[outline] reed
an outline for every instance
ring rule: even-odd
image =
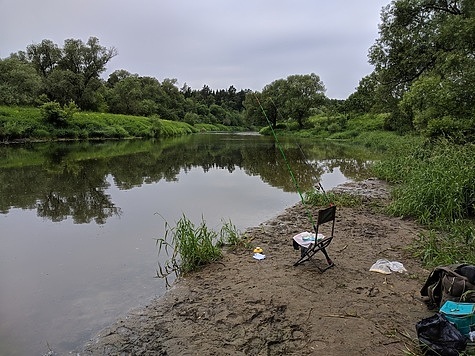
[[[344,193],[336,194],[330,191],[325,193],[320,190],[313,190],[305,193],[304,196],[304,202],[311,205],[316,206],[328,206],[330,203],[339,206],[352,207],[356,207],[362,205],[363,201],[361,197],[353,194]]]
[[[434,142],[421,140],[410,147],[396,147],[384,160],[374,165],[373,170],[379,178],[385,179],[394,184],[393,199],[386,212],[392,215],[412,218],[429,228],[429,232],[421,235],[411,248],[414,255],[420,258],[427,265],[435,265],[462,262],[475,263],[475,226],[474,222],[475,208],[475,144],[458,145],[446,140],[441,140]]]
[[[169,258],[162,266],[159,262],[157,273],[157,277],[167,279],[171,275],[179,276],[196,270],[207,264],[217,261],[222,258],[223,252],[221,247],[228,245],[231,246],[240,246],[243,242],[240,233],[231,221],[223,221],[223,225],[218,233],[207,226],[203,217],[198,227],[183,214],[174,227],[165,222],[165,233],[164,237],[156,239],[156,243],[158,247],[158,253],[165,252]]]

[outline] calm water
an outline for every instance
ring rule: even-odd
[[[220,229],[223,219],[231,220],[241,232],[274,216],[300,199],[280,152],[271,139],[254,135],[205,134],[160,141],[121,141],[113,142],[28,144],[0,147],[0,355],[43,355],[51,349],[60,354],[76,350],[97,332],[134,307],[147,304],[152,298],[165,293],[165,281],[155,278],[159,259],[154,239],[163,236],[165,221],[172,225],[184,214],[197,225],[204,219],[209,227]],[[295,142],[282,141],[284,151],[302,191],[309,190],[319,179],[327,190],[347,180],[358,179],[364,172],[366,158],[337,146],[301,143],[306,160]]]

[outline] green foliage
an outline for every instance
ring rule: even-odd
[[[4,60],[0,59],[0,105],[32,105],[40,92],[41,86],[41,79],[32,65],[21,60],[13,57]]]
[[[397,200],[390,206],[390,212],[397,215],[412,216],[422,223],[428,225],[445,226],[459,220],[470,217],[474,213],[475,195],[475,145],[460,146],[455,149],[450,143],[442,142],[421,149],[413,158],[406,176],[402,178],[406,181],[393,192]]]
[[[375,136],[382,136],[386,135],[383,130],[384,122],[389,114],[362,114],[350,117],[343,114],[319,114],[308,118],[305,125],[305,129],[300,129],[297,122],[289,122],[285,124],[278,124],[274,131],[284,134],[285,132],[296,131],[293,135],[301,137],[313,137],[326,138],[342,140],[350,140],[353,142],[360,142],[365,141],[359,138],[360,135],[364,136],[369,134],[376,133]],[[260,133],[266,135],[271,134],[269,126],[261,128]],[[367,141],[362,143],[369,147],[373,146],[376,142]],[[388,132],[387,135],[394,136],[394,134]]]
[[[421,233],[411,245],[410,250],[413,255],[421,260],[426,266],[433,267],[443,265],[447,265],[455,263],[466,263],[473,264],[475,261],[475,230],[474,225],[466,222],[459,222],[455,224],[451,224],[451,231],[431,230]]]
[[[75,102],[84,110],[98,109],[98,105],[95,101],[96,93],[102,85],[100,79],[100,74],[106,70],[106,65],[118,53],[114,47],[108,49],[100,45],[98,38],[90,37],[86,43],[78,39],[65,39],[63,49],[49,40],[44,40],[39,44],[32,44],[27,46],[24,60],[32,64],[43,81],[44,93],[48,95],[49,99],[64,105],[71,101]]]
[[[41,108],[42,113],[42,117],[47,123],[51,123],[55,126],[61,126],[66,124],[66,120],[67,116],[65,111],[64,111],[59,103],[54,101],[55,102],[48,102],[42,105]]]
[[[197,130],[197,129],[190,125],[184,122],[177,122],[166,120],[161,120],[161,125],[160,136],[163,137],[170,137],[193,133],[198,131]]]
[[[58,102],[45,102],[41,107],[40,106],[43,120],[48,123],[54,126],[65,126],[72,119],[74,114],[78,111],[78,108],[74,102],[70,102],[62,107]]]
[[[336,194],[333,192],[324,192],[320,190],[313,190],[305,193],[304,198],[305,203],[316,206],[327,206],[330,204],[347,207],[357,207],[362,205],[363,201],[361,197],[357,195],[351,194]]]
[[[3,106],[0,109],[0,140],[5,141],[15,140],[28,138],[39,128],[47,130],[47,127],[42,120],[40,116],[40,112],[38,109],[28,108],[7,107]]]
[[[296,122],[300,128],[304,127],[305,121],[313,110],[318,107],[324,105],[325,101],[325,87],[318,75],[313,73],[306,75],[293,75],[289,76],[285,79],[279,79],[265,86],[261,93],[256,93],[250,92],[246,95],[246,99],[244,105],[246,108],[246,117],[253,124],[261,123],[263,125],[271,124],[275,128],[278,121],[285,122],[289,120]]]
[[[413,253],[429,265],[471,261],[475,261],[473,252],[475,247],[475,228],[473,220],[475,213],[475,145],[471,144],[461,145],[456,145],[446,140],[431,142],[415,138],[402,144],[395,144],[383,160],[374,165],[373,171],[378,177],[396,184],[392,194],[394,199],[387,209],[389,213],[398,216],[411,217],[434,230],[420,236],[413,246]]]
[[[62,107],[57,102],[46,102],[41,109],[31,108],[20,108],[0,107],[0,139],[5,141],[31,138],[42,139],[54,139],[61,138],[76,139],[99,138],[122,138],[141,137],[145,138],[160,137],[169,137],[190,134],[198,131],[198,129],[186,123],[163,120],[157,117],[145,117],[88,112],[78,112],[74,102]],[[223,127],[212,126],[215,131]],[[208,128],[201,128],[201,130],[208,130]]]
[[[448,139],[457,144],[462,144],[471,142],[475,142],[475,118],[465,119],[456,119],[449,116],[442,117],[429,119],[425,130],[424,131],[425,136],[431,139],[444,138]]]
[[[209,229],[203,217],[199,226],[195,226],[184,214],[173,228],[165,221],[165,236],[156,240],[159,254],[162,250],[169,255],[169,250],[173,250],[170,257],[166,262],[163,267],[159,264],[159,269],[157,272],[157,277],[166,278],[171,274],[182,275],[196,270],[205,265],[218,260],[222,257],[222,251],[220,246],[227,245],[234,247],[244,244],[239,232],[231,221],[223,221],[223,225],[219,233]]]
[[[459,141],[471,141],[473,137],[473,130],[458,132],[458,121],[472,119],[475,106],[475,64],[474,51],[475,15],[469,1],[438,2],[413,0],[396,0],[383,9],[381,16],[380,37],[370,51],[370,61],[375,67],[374,75],[380,84],[376,86],[375,95],[381,107],[387,109],[391,114],[385,127],[402,132],[411,130],[411,126],[422,133],[434,137],[440,134],[444,137],[452,136]],[[430,125],[431,120],[443,119],[443,126],[440,122]],[[466,133],[470,134],[469,138],[459,138]],[[454,123],[449,123],[450,118]]]
[[[218,243],[224,246],[230,246],[231,249],[234,249],[238,247],[247,247],[249,246],[248,242],[244,240],[240,232],[233,223],[229,219],[228,221],[222,220],[222,227],[219,234],[220,238]]]
[[[372,74],[365,77],[361,79],[357,88],[356,92],[352,93],[345,102],[345,107],[346,111],[354,113],[359,113],[361,114],[370,112],[374,108],[376,104],[376,89],[378,85],[374,71]]]
[[[389,131],[370,131],[360,133],[356,138],[352,140],[353,143],[361,145],[373,151],[384,152],[387,157],[405,159],[404,154],[413,147],[413,145],[421,142],[420,137],[407,135],[402,135]]]

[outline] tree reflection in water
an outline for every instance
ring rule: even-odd
[[[22,146],[10,146],[0,147],[0,182],[0,212],[7,213],[11,208],[36,209],[38,216],[60,222],[70,217],[78,224],[94,222],[105,225],[107,218],[115,215],[120,216],[122,212],[107,192],[111,179],[119,189],[126,190],[146,184],[155,183],[161,180],[176,181],[181,171],[187,171],[199,166],[205,171],[218,167],[232,172],[237,168],[243,169],[250,176],[258,175],[265,182],[286,192],[297,192],[289,173],[287,165],[273,139],[256,135],[210,134],[200,134],[158,141],[141,140],[98,142],[73,142],[41,143]],[[283,149],[301,192],[309,191],[320,179],[322,175],[338,167],[347,178],[359,178],[366,170],[369,160],[364,153],[328,143],[300,142],[305,152],[305,157],[296,143],[282,140]]]

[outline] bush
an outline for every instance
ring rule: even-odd
[[[75,103],[71,101],[70,103],[62,107],[57,101],[50,102],[45,103],[40,107],[42,115],[43,120],[50,124],[54,126],[64,126],[67,124],[68,120],[72,119],[73,115],[79,110]]]

